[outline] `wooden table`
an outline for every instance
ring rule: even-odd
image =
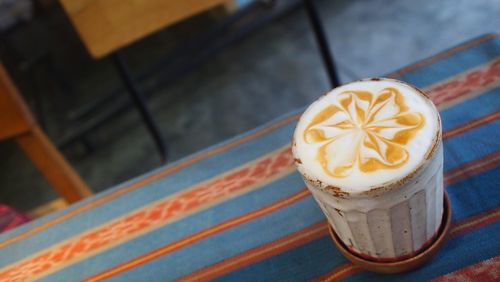
[[[222,6],[231,11],[234,6],[233,1],[225,0],[110,0],[59,0],[90,54],[97,59],[105,56],[154,32],[197,14],[214,8],[218,6]]]

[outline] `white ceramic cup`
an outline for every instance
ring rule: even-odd
[[[367,109],[375,109],[373,100],[380,99],[388,87],[405,93],[407,103],[402,103],[399,107],[387,105],[399,110],[397,118],[404,123],[404,115],[411,117],[417,116],[418,108],[427,109],[424,118],[411,124],[406,132],[412,139],[400,142],[401,151],[408,150],[408,163],[403,163],[401,153],[392,159],[397,161],[387,164],[388,168],[366,169],[362,172],[361,164],[370,164],[370,158],[362,155],[372,154],[371,147],[364,141],[353,141],[369,147],[360,149],[357,159],[359,167],[358,176],[352,176],[348,173],[356,173],[356,162],[347,162],[350,166],[333,166],[328,164],[329,158],[350,156],[335,147],[331,148],[325,146],[335,146],[335,131],[328,131],[331,127],[342,126],[342,130],[352,128],[342,120],[342,115],[328,117],[333,125],[329,125],[327,119],[321,124],[314,122],[314,115],[327,106],[328,102],[315,102],[306,110],[298,124],[293,137],[292,148],[297,167],[310,191],[318,203],[337,235],[351,251],[365,258],[378,261],[394,261],[413,256],[430,244],[436,236],[441,223],[443,211],[443,150],[441,136],[441,123],[438,111],[427,96],[420,90],[415,87],[396,80],[380,78],[373,78],[347,84],[333,90],[318,100],[327,99],[334,101],[329,95],[340,97],[349,97],[350,93],[359,88],[368,93],[371,88],[382,93],[367,99],[359,93],[358,105],[366,104]],[[365,181],[374,185],[361,188],[344,186],[338,183],[357,183],[364,186]],[[321,156],[327,156],[320,161],[325,173],[319,171],[320,165],[313,162]],[[423,155],[411,159],[413,151]],[[399,92],[399,96],[389,101],[403,101]],[[353,97],[342,100],[338,101],[354,101]],[[394,177],[391,177],[391,166],[394,167]],[[385,154],[380,158],[388,157],[387,148]],[[315,134],[308,137],[308,130]],[[397,133],[402,127],[392,130]],[[367,132],[360,136],[371,136]],[[385,140],[396,140],[396,136]],[[318,151],[324,147],[323,155]],[[381,178],[383,183],[375,183]],[[386,127],[377,132],[386,131]],[[426,134],[423,138],[417,134]],[[346,109],[351,106],[346,102]]]

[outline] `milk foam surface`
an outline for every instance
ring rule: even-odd
[[[302,175],[310,180],[318,180],[324,185],[337,187],[348,193],[358,193],[401,180],[420,166],[436,141],[436,136],[440,128],[437,110],[431,102],[414,88],[404,83],[389,79],[357,81],[338,87],[311,104],[303,114],[295,130],[293,152]]]

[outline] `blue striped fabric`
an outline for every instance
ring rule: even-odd
[[[435,258],[420,269],[407,273],[389,276],[363,271],[352,267],[334,247],[326,231],[325,218],[293,168],[288,145],[299,111],[290,114],[267,125],[136,179],[0,236],[0,280],[37,279],[44,281],[99,281],[168,281],[178,279],[196,280],[265,281],[324,279],[358,281],[392,280],[397,281],[418,281],[431,279],[500,255],[500,242],[493,234],[500,233],[500,192],[499,188],[500,134],[500,37],[489,35],[464,44],[396,73],[401,79],[427,90],[438,100],[444,96],[435,88],[446,82],[454,81],[455,88],[447,92],[458,96],[442,102],[447,107],[441,112],[444,131],[445,171],[455,224],[452,235]]]

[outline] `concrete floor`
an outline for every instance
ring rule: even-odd
[[[297,8],[253,33],[243,40],[215,56],[171,85],[155,90],[149,104],[165,138],[169,141],[171,152],[170,161],[174,161],[272,120],[292,110],[305,106],[330,88],[318,54],[304,10]],[[484,33],[498,32],[500,27],[500,3],[496,0],[424,0],[328,1],[318,1],[343,82],[364,77],[383,75]],[[75,154],[73,149],[63,151],[74,166],[96,193],[160,166],[154,145],[135,112],[130,109],[91,133],[88,137],[96,149],[87,155]],[[49,50],[54,59],[64,70],[75,91],[69,99],[76,104],[88,102],[120,85],[109,60],[93,61],[89,59],[60,9],[56,8],[41,17],[10,38],[12,44],[19,52],[32,55],[30,42],[37,42],[37,49]],[[57,197],[13,142],[1,142],[0,147],[0,201],[26,210]],[[139,72],[154,62],[179,41],[193,34],[214,19],[201,16],[153,35],[126,49],[124,53],[134,69]],[[38,90],[46,99],[47,132],[55,142],[64,130],[64,118],[57,114],[53,95],[54,87],[45,81],[45,85]],[[32,99],[33,88],[25,74],[15,76],[28,101]],[[144,84],[154,84],[162,80],[162,73],[157,73],[146,80]]]

